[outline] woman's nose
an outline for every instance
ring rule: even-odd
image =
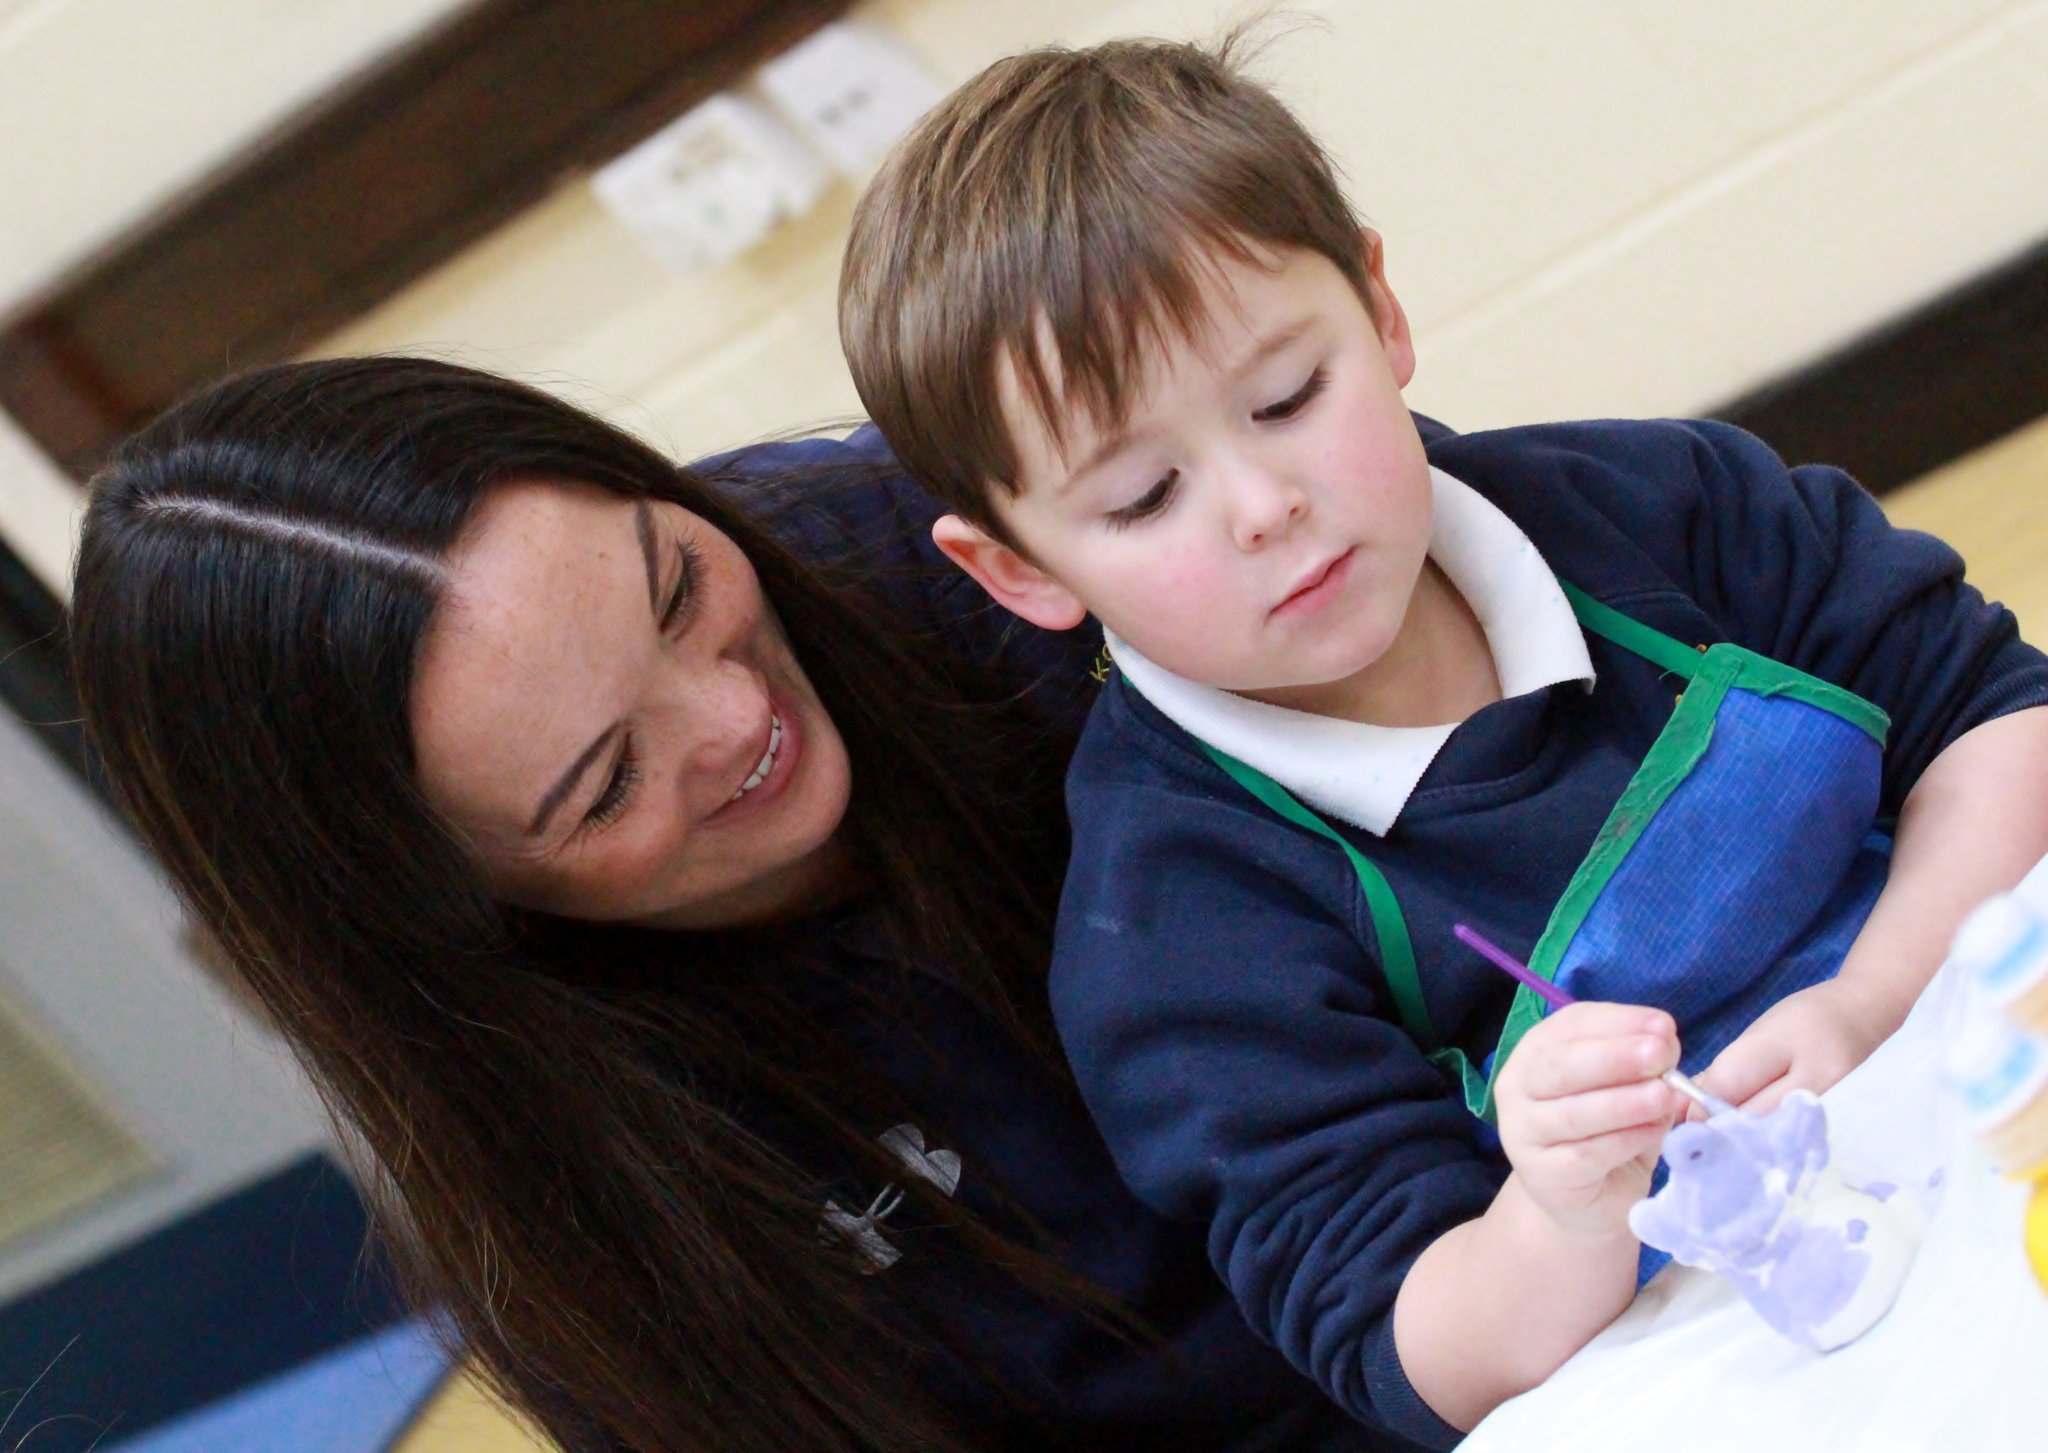
[[[728,776],[736,758],[760,737],[770,712],[764,683],[750,667],[724,656],[679,665],[665,676],[657,703],[662,734],[669,738],[680,764],[686,793],[691,778]]]

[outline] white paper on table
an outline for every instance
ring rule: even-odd
[[[1941,1044],[1966,990],[1960,974],[1943,968],[1897,1034],[1825,1096],[1834,1163],[1923,1192],[1932,1210],[1927,1237],[1891,1312],[1861,1340],[1829,1355],[1801,1348],[1771,1330],[1724,1280],[1704,1271],[1673,1264],[1652,1281],[1627,1312],[1540,1387],[1499,1407],[1460,1446],[1460,1453],[1638,1453],[1708,1453],[1825,1450],[1831,1453],[1952,1453],[1956,1450],[2024,1450],[2048,1447],[2048,1302],[2025,1262],[2021,1224],[2026,1188],[2002,1178],[1962,1128],[1936,1072]],[[2021,885],[2020,895],[2048,912],[2048,860]]]

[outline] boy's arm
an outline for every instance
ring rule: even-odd
[[[1739,1101],[1762,1091],[1761,1109],[1795,1086],[1826,1089],[1893,1030],[1942,959],[1952,929],[1972,904],[2013,882],[2047,849],[2041,728],[2030,721],[1990,730],[2008,717],[2048,703],[2048,658],[2020,641],[2012,615],[1967,584],[1958,554],[1933,536],[1892,527],[1877,503],[1844,472],[1824,466],[1787,467],[1762,440],[1713,421],[1561,425],[1455,439],[1443,450],[1447,464],[1502,483],[1534,473],[1537,529],[1557,552],[1560,573],[1592,587],[1645,596],[1670,588],[1695,602],[1705,617],[1699,627],[1859,693],[1890,716],[1880,811],[1899,816],[1899,838],[1889,884],[1836,981],[1786,998],[1724,1052],[1704,1078],[1723,1095]],[[1615,533],[1584,517],[1589,504]]]
[[[1476,1124],[1445,1078],[1389,1018],[1352,878],[1341,856],[1316,843],[1304,868],[1299,834],[1250,803],[1090,784],[1082,775],[1071,791],[1076,836],[1051,984],[1054,1015],[1079,1087],[1128,1185],[1159,1212],[1206,1225],[1211,1259],[1252,1327],[1347,1412],[1430,1446],[1449,1447],[1459,1434],[1438,1408],[1467,1423],[1508,1393],[1531,1385],[1609,1320],[1633,1288],[1636,1242],[1542,1232],[1520,1190],[1498,1199],[1504,1171],[1475,1145]],[[1466,1257],[1430,1252],[1434,1242],[1475,1218],[1483,1222]],[[1405,1287],[1420,1257],[1455,1276]],[[1609,1229],[1644,1187],[1628,1184],[1607,1207]],[[1510,1065],[1541,1061],[1535,1030]],[[1570,1142],[1584,1137],[1536,1127],[1530,1139]],[[1489,1270],[1531,1256],[1516,1279]],[[1473,1380],[1455,1386],[1437,1374],[1446,1367]],[[1589,1162],[1563,1165],[1567,1182]]]
[[[1500,1403],[1539,1384],[1626,1307],[1634,1295],[1640,1244],[1627,1226],[1628,1208],[1646,1194],[1659,1149],[1681,1101],[1656,1076],[1678,1062],[1678,1039],[1669,1015],[1637,1006],[1583,1002],[1544,1019],[1526,1035],[1500,1073],[1497,1089],[1502,1146],[1515,1169],[1484,1215],[1444,1232],[1417,1260],[1400,1287],[1394,1314],[1395,1339],[1403,1365],[1418,1393],[1451,1425],[1468,1430]]]
[[[1914,785],[1901,811],[1888,881],[1835,980],[1793,995],[1769,1011],[1719,1056],[1702,1078],[1712,1091],[1755,1110],[1767,1110],[1794,1087],[1821,1092],[1847,1074],[1896,1029],[1942,960],[1960,919],[1985,898],[2012,887],[2048,850],[2048,707],[2031,707],[1984,722],[1965,733],[1939,754]]]
[[[1702,423],[1683,427],[1690,440],[1690,483],[1672,489],[1691,500],[1683,514],[1685,547],[1673,573],[1733,640],[1856,692],[1889,714],[1881,811],[1896,816],[1936,758],[1976,727],[2017,710],[2048,703],[2048,658],[2020,641],[2016,619],[1965,581],[1962,557],[1937,537],[1892,526],[1876,501],[1842,470],[1817,464],[1789,468],[1763,442],[1729,425]]]
[[[1789,469],[1761,442],[1728,426],[1700,425],[1700,513],[1695,576],[1736,639],[1866,696],[1893,719],[1885,756],[1883,806],[1899,818],[1888,884],[1834,981],[1786,998],[1723,1052],[1704,1078],[1722,1096],[1763,1111],[1795,1087],[1822,1092],[1861,1062],[1896,1029],[1943,959],[1954,928],[1975,903],[2014,884],[2048,849],[2048,714],[2048,658],[2021,642],[2013,616],[1965,582],[1961,557],[1934,537],[1893,527],[1875,501],[1842,471],[1818,465]]]
[[[1890,715],[1880,811],[1893,817],[1933,760],[1966,732],[2001,715],[2048,702],[2048,658],[2020,641],[2012,615],[1967,584],[1957,552],[1928,534],[1893,527],[1874,500],[1841,470],[1815,464],[1789,468],[1766,444],[1736,427],[1710,420],[1558,424],[1458,436],[1432,446],[1432,459],[1477,485],[1522,524],[1558,574],[1603,600],[1662,609],[1661,628],[1701,641],[1728,640],[1857,692]]]

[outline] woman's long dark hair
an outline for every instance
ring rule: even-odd
[[[819,1177],[761,1122],[881,1164],[857,1071],[829,1026],[787,1005],[796,941],[603,930],[507,911],[417,787],[408,712],[417,655],[444,588],[441,563],[486,492],[507,479],[563,479],[680,502],[732,537],[749,557],[855,763],[848,826],[904,952],[943,960],[1010,1033],[1043,1044],[1042,978],[1065,835],[1058,799],[1062,747],[1016,703],[926,653],[860,589],[800,562],[719,490],[615,429],[537,390],[435,361],[383,358],[287,365],[231,379],[171,412],[127,444],[94,483],[77,571],[72,651],[87,724],[123,805],[365,1155],[371,1193],[416,1292],[441,1307],[493,1386],[572,1448],[595,1438],[649,1451],[963,1447],[914,1377],[920,1348],[886,1298],[891,1278],[859,1278],[852,1249],[821,1243]],[[1089,1298],[1042,1256],[927,1198],[975,1250],[1046,1294]]]

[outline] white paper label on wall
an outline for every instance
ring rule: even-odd
[[[599,199],[658,259],[675,268],[691,271],[735,258],[785,219],[806,211],[830,182],[831,174],[796,136],[766,106],[728,94],[711,98],[595,173],[591,183]]]
[[[942,83],[888,33],[869,24],[831,23],[761,67],[756,79],[763,92],[815,148],[844,175],[863,176],[910,126],[945,93]]]

